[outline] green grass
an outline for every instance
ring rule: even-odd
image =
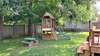
[[[76,50],[76,49],[79,45],[81,43],[86,39],[87,35],[87,33],[67,33],[65,34],[71,37],[71,40],[63,39],[63,36],[60,40],[60,37],[58,40],[54,41],[55,40],[49,41],[45,41],[41,40],[39,41],[40,43],[36,46],[31,48],[25,47],[23,46],[21,42],[23,39],[21,38],[13,39],[9,39],[0,41],[0,56],[75,56]]]

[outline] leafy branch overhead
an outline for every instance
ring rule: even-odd
[[[0,15],[3,15],[4,17],[4,22],[7,23],[11,23],[16,21],[17,23],[22,22],[25,24],[26,22],[27,24],[27,19],[31,17],[32,17],[32,20],[34,23],[36,18],[40,23],[41,19],[41,18],[46,11],[50,13],[55,16],[55,17],[57,20],[57,22],[59,22],[58,20],[61,18],[65,18],[62,20],[66,21],[64,20],[77,22],[83,21],[81,22],[87,22],[89,18],[90,14],[90,8],[89,10],[90,4],[89,5],[90,1],[91,0],[32,0],[32,8],[30,9],[28,8],[29,4],[29,1],[31,0],[0,0]]]

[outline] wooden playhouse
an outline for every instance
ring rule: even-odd
[[[42,26],[41,24],[42,28],[41,26],[42,30],[42,39],[45,40],[56,40],[57,38],[55,31],[56,23],[54,22],[56,22],[55,18],[49,13],[47,12],[43,15],[42,20]]]

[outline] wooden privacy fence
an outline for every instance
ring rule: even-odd
[[[25,31],[25,25],[17,25],[13,26],[9,25],[4,25],[4,27],[3,25],[1,29],[0,27],[0,39],[2,39],[8,37],[16,36],[25,35],[26,34]]]
[[[89,23],[85,24],[79,23],[80,24],[71,23],[73,24],[66,23],[64,24],[64,28],[65,30],[69,30],[82,31],[89,31]]]
[[[14,37],[18,36],[27,35],[28,33],[28,25],[14,25],[16,26],[9,25],[5,25],[2,27],[0,27],[0,39],[6,38],[9,37]],[[65,23],[64,28],[66,30],[72,30],[70,29],[81,31],[89,31],[89,24],[71,24]],[[41,33],[42,32],[41,29],[41,24],[36,24],[36,31],[37,33]],[[30,31],[34,32],[34,25],[32,25],[32,30]]]
[[[28,35],[28,25],[14,25],[16,26],[9,25],[5,25],[1,27],[0,28],[0,39],[3,39],[9,37],[15,37],[19,36]],[[41,33],[41,24],[36,24],[36,27],[37,31],[36,29],[37,33]],[[33,24],[32,26],[32,30],[30,31],[34,32],[34,28],[33,30],[34,26]]]

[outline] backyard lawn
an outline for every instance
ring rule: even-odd
[[[76,50],[76,49],[79,45],[81,43],[85,40],[88,34],[87,32],[81,32],[77,33],[66,33],[66,36],[67,34],[69,38],[70,36],[70,39],[67,39],[67,35],[66,38],[61,37],[60,36],[58,40],[54,41],[55,40],[49,41],[40,40],[38,45],[31,48],[25,47],[23,46],[21,42],[23,39],[23,38],[9,39],[5,40],[1,40],[0,43],[0,56],[75,56]]]

